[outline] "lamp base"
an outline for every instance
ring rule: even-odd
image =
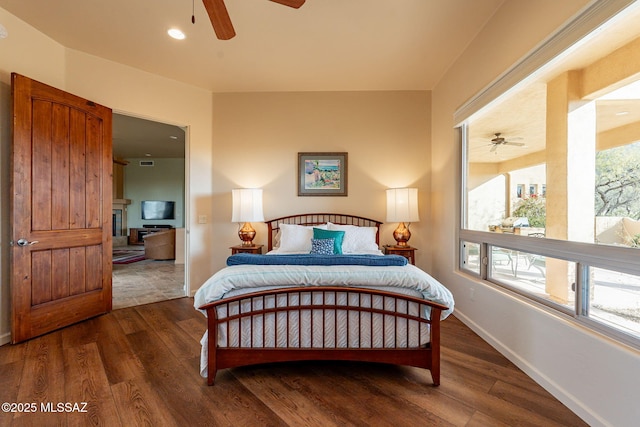
[[[397,242],[395,246],[399,248],[404,248],[409,247],[407,243],[411,236],[411,232],[409,230],[408,226],[406,226],[404,222],[400,222],[397,228],[393,231],[393,236],[396,241]]]
[[[242,246],[253,246],[253,240],[257,232],[254,230],[249,222],[245,222],[241,229],[237,232],[239,236],[242,241]]]

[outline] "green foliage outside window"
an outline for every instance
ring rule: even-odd
[[[601,151],[596,154],[596,181],[595,204],[596,216],[616,216],[627,217],[640,220],[640,142],[615,148]]]
[[[546,200],[544,197],[536,195],[530,195],[532,196],[520,200],[517,202],[515,208],[512,213],[512,216],[517,217],[527,217],[530,227],[535,227],[544,228],[546,224]]]

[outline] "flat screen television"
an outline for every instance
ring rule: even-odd
[[[141,204],[142,219],[147,220],[162,220],[175,219],[175,201],[164,201],[148,200],[146,201],[142,201]]]

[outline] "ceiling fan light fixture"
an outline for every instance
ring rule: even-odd
[[[507,145],[511,146],[526,147],[525,143],[521,142],[516,142],[514,141],[523,139],[519,137],[511,139],[508,139],[502,136],[501,132],[494,133],[495,137],[491,139],[489,144],[491,147],[489,151],[493,153],[497,154],[497,150],[498,146],[502,146]]]
[[[167,31],[167,32],[169,36],[177,40],[184,40],[186,37],[186,35],[180,30],[176,28],[172,28]]]

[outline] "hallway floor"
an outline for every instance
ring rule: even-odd
[[[113,309],[117,309],[176,298],[184,297],[184,264],[177,264],[172,260],[167,261],[146,260],[122,265],[117,264],[113,265],[112,281],[113,285]]]

